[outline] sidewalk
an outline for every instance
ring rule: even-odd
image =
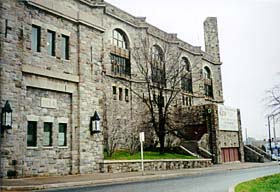
[[[54,188],[62,188],[82,186],[89,185],[94,185],[92,186],[101,185],[112,184],[133,182],[140,181],[153,180],[170,178],[184,176],[193,176],[208,173],[219,172],[227,170],[234,170],[250,168],[269,166],[280,166],[275,162],[269,162],[267,163],[235,163],[216,165],[207,168],[185,169],[180,170],[158,171],[146,171],[143,176],[141,172],[121,173],[110,174],[108,173],[99,173],[87,175],[58,176],[54,177],[37,177],[17,179],[2,179],[2,191],[26,191],[47,189]]]

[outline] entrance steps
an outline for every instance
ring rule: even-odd
[[[271,157],[270,154],[267,153],[261,149],[253,145],[244,145],[244,149],[245,159],[246,162],[263,162],[261,163],[271,161]]]

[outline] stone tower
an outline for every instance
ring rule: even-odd
[[[205,51],[211,55],[219,62],[220,62],[220,58],[219,43],[218,35],[217,18],[215,17],[207,17],[205,21],[204,22],[204,31],[205,47]]]

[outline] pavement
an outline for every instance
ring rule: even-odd
[[[153,180],[167,179],[176,177],[185,176],[193,176],[203,174],[207,174],[215,172],[222,172],[228,170],[233,170],[254,168],[258,167],[273,166],[277,165],[277,162],[269,162],[265,163],[232,163],[216,165],[206,168],[184,169],[179,170],[157,171],[145,171],[143,175],[142,172],[116,173],[98,173],[87,175],[74,175],[62,176],[40,177],[34,177],[14,179],[2,179],[1,184],[1,191],[24,191],[39,190],[57,188],[69,188],[83,186],[93,186],[113,184],[117,184],[135,182]]]

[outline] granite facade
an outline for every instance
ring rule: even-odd
[[[12,120],[13,124],[12,129],[5,130],[1,138],[1,168],[3,177],[7,176],[8,170],[15,170],[20,177],[53,175],[80,174],[99,172],[100,168],[100,162],[103,162],[103,151],[114,130],[118,131],[117,142],[118,148],[128,148],[127,135],[133,135],[135,131],[143,128],[147,113],[142,101],[130,90],[138,90],[143,88],[139,78],[136,63],[130,55],[131,75],[127,77],[116,76],[112,71],[111,57],[112,49],[112,30],[117,29],[126,34],[130,52],[134,46],[140,43],[139,37],[146,37],[150,39],[152,44],[157,44],[161,46],[170,45],[174,51],[182,51],[182,55],[188,59],[192,67],[193,77],[193,93],[181,93],[175,104],[182,105],[181,96],[184,95],[190,97],[193,105],[198,105],[210,103],[223,103],[221,72],[221,63],[217,55],[212,53],[218,50],[216,18],[206,20],[205,30],[210,36],[206,42],[210,47],[215,44],[215,49],[208,52],[202,51],[200,47],[193,46],[178,39],[176,34],[169,34],[147,23],[144,18],[135,17],[101,0],[63,0],[59,1],[51,0],[46,1],[36,0],[21,1],[12,0],[0,2],[1,13],[0,18],[0,84],[0,103],[2,107],[8,99],[13,110]],[[204,93],[204,81],[202,77],[202,70],[206,65],[211,71],[213,87],[213,98],[206,97]],[[33,147],[27,147],[27,131],[28,121],[37,121],[37,145]],[[53,124],[52,146],[48,147],[42,146],[43,128],[44,122],[49,122]],[[96,110],[101,118],[101,133],[91,135],[90,126],[90,119]],[[59,122],[67,123],[67,144],[64,148],[58,146]],[[32,50],[32,30],[34,26],[40,29],[39,51]],[[48,52],[49,44],[48,35],[50,31],[54,33],[55,42],[54,46],[55,54],[50,56]],[[70,58],[65,58],[62,48],[66,36],[69,40],[67,50]],[[129,97],[119,98],[118,92],[121,88],[124,95],[127,88]],[[117,98],[112,92],[113,86],[117,87]]]

